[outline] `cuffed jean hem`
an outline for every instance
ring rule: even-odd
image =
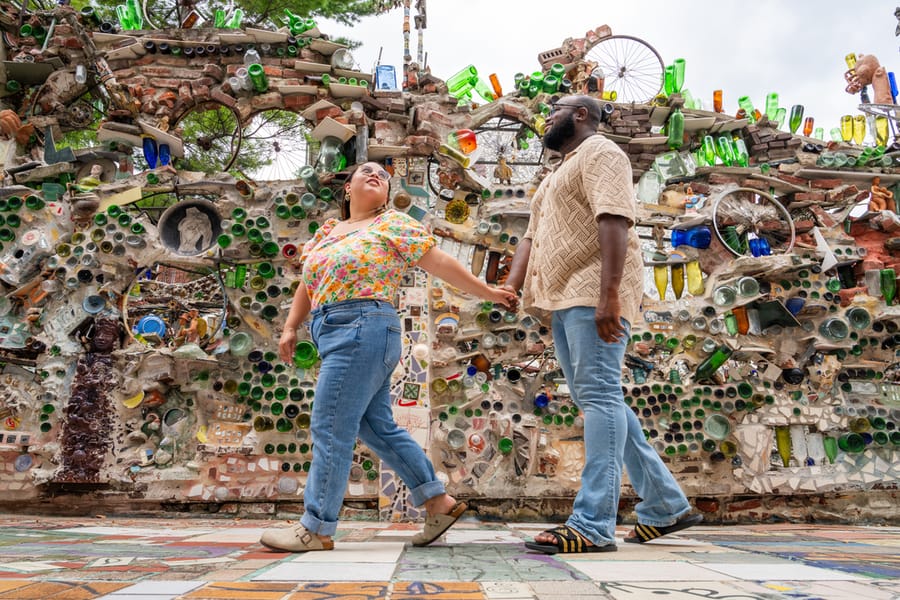
[[[667,527],[672,525],[681,517],[691,512],[691,507],[688,503],[684,509],[677,513],[671,519],[666,522],[658,521],[651,519],[638,519],[641,524],[656,527]]]
[[[446,493],[445,487],[443,483],[439,481],[430,481],[432,482],[427,482],[415,488],[410,490],[410,499],[414,506],[418,507],[424,504],[429,499]]]
[[[334,536],[337,529],[337,522],[325,522],[313,516],[309,512],[305,512],[300,521],[300,522],[307,530],[316,535],[329,536]]]

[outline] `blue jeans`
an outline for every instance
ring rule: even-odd
[[[621,384],[621,372],[630,325],[623,319],[626,332],[624,338],[615,343],[604,342],[597,334],[593,307],[575,307],[553,312],[552,329],[556,354],[569,387],[573,400],[583,413],[585,459],[581,487],[575,498],[573,511],[566,523],[598,546],[615,543],[615,527],[621,484],[623,461],[633,486],[642,500],[635,506],[639,521],[643,524],[655,526],[671,525],[682,515],[691,510],[687,499],[659,456],[646,440],[637,416],[625,405]]]
[[[391,376],[401,356],[401,326],[396,310],[389,302],[360,299],[340,302],[317,307],[312,313],[311,333],[322,359],[311,418],[311,433],[313,444],[313,458],[304,493],[304,514],[300,521],[310,532],[329,536],[335,533],[352,463],[354,446],[358,437],[394,471],[411,490],[411,500],[417,506],[445,491],[422,447],[394,421],[389,391]]]

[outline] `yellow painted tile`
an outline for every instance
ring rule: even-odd
[[[486,597],[479,583],[475,582],[395,582],[391,596],[391,600],[485,600]]]
[[[83,582],[75,583],[73,582],[70,589],[58,593],[47,600],[92,600],[119,590],[134,585],[131,583],[109,582]]]
[[[296,588],[296,583],[260,582],[214,582],[180,597],[184,600],[282,600],[287,593]]]
[[[387,597],[389,582],[311,582],[300,584],[295,592],[288,596],[285,600],[322,600],[329,599],[352,600],[380,600]]]

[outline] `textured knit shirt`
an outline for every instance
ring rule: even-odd
[[[535,314],[578,306],[596,307],[600,296],[604,242],[598,238],[597,216],[614,215],[625,217],[631,226],[627,238],[628,245],[619,293],[623,318],[633,325],[637,320],[643,293],[643,266],[638,236],[635,229],[636,209],[630,161],[617,145],[600,134],[588,138],[566,156],[558,168],[541,183],[532,201],[529,227],[524,237],[533,241],[523,292],[523,304]]]
[[[401,212],[389,210],[377,216],[367,227],[341,235],[330,235],[338,220],[330,218],[318,229],[314,237],[305,244],[302,251],[303,279],[310,293],[312,307],[351,299],[370,298],[391,302],[406,270],[417,263],[422,256],[435,245],[436,241],[432,234],[418,221]]]

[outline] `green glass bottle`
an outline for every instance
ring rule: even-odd
[[[255,63],[248,66],[248,74],[254,89],[258,93],[263,93],[267,91],[269,87],[268,80],[262,65]]]
[[[789,123],[790,130],[792,134],[796,134],[803,120],[804,106],[799,104],[792,106],[790,114]]]
[[[734,153],[731,141],[727,136],[723,135],[717,139],[717,154],[725,166],[731,166],[734,162]]]
[[[700,381],[710,379],[714,374],[725,362],[732,354],[732,349],[726,345],[722,344],[699,365],[695,374],[695,381]]]
[[[716,149],[715,142],[712,136],[708,135],[703,137],[701,150],[705,160],[709,166],[714,166],[716,161]]]
[[[765,113],[769,120],[776,120],[776,114],[779,108],[779,94],[775,92],[767,94],[766,100],[766,104]]]
[[[734,147],[735,160],[740,167],[749,167],[749,154],[745,142],[740,138],[735,138],[733,143]]]
[[[668,134],[667,144],[670,149],[679,149],[683,145],[684,137],[684,116],[680,109],[674,108],[669,117],[667,126]]]
[[[861,453],[865,448],[865,440],[859,433],[847,433],[840,436],[838,440],[838,447],[845,452],[850,453]]]
[[[891,305],[896,294],[896,274],[894,269],[891,268],[887,269],[882,269],[880,273],[880,278],[882,294],[886,305]]]
[[[754,115],[755,109],[751,100],[748,96],[741,96],[738,100],[739,107],[746,113],[746,117],[751,124],[756,122],[756,119]]]
[[[296,344],[293,360],[296,367],[303,369],[307,369],[311,367],[317,362],[319,357],[317,349],[311,341],[305,340],[301,340]]]

